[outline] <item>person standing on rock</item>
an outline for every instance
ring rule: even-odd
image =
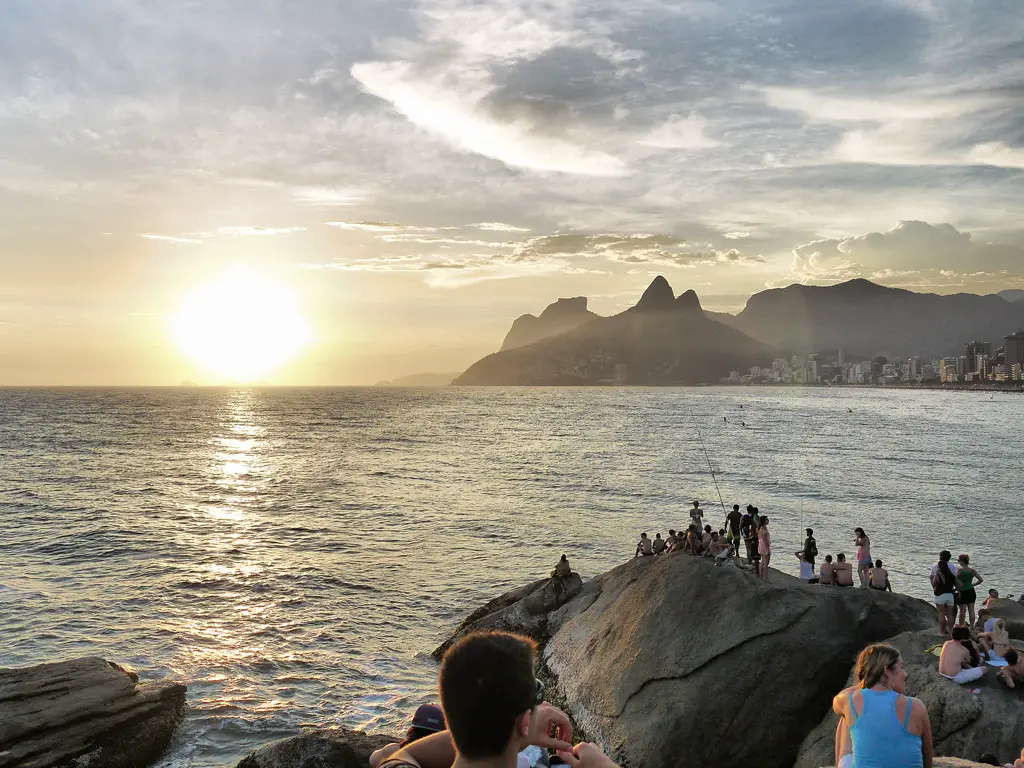
[[[969,556],[965,553],[958,556],[958,570],[956,575],[958,586],[958,597],[959,613],[958,624],[962,626],[974,626],[976,621],[975,606],[977,598],[976,587],[984,582],[983,578],[970,564]],[[969,613],[969,624],[964,622]]]
[[[932,568],[930,576],[934,595],[934,600],[937,610],[940,635],[946,638],[950,637],[949,628],[953,626],[955,621],[955,596],[957,567],[950,564],[951,554],[948,550],[944,550],[940,552],[938,563]]]
[[[607,768],[615,763],[601,761],[582,745],[572,746],[572,725],[565,714],[544,700],[544,686],[534,675],[536,644],[528,638],[501,632],[477,632],[464,637],[449,648],[443,658],[439,675],[440,698],[449,729],[406,745],[377,768],[516,768],[519,752],[529,746],[558,750],[584,768]],[[586,757],[577,757],[577,750]]]
[[[855,540],[854,542],[857,547],[857,569],[860,580],[860,588],[867,588],[869,585],[869,572],[873,564],[870,549],[870,540],[862,528],[859,527],[855,529]]]
[[[727,542],[732,545],[738,557],[740,550],[740,527],[743,516],[740,511],[739,504],[734,504],[731,512],[726,515],[725,525],[727,532]]]
[[[740,530],[744,543],[746,551],[748,565],[753,567],[757,559],[757,539],[756,528],[754,518],[752,513],[753,507],[748,504],[747,511],[742,517],[740,525]]]
[[[690,514],[691,519],[699,529],[703,530],[703,510],[699,507],[699,502],[695,500],[689,514]]]
[[[858,684],[839,693],[833,700],[833,710],[841,718],[836,733],[836,761],[839,768],[932,768],[933,754],[932,731],[927,709],[921,700],[905,696],[906,673],[899,650],[885,644],[874,644],[864,649],[858,657],[855,674]],[[842,754],[848,738],[852,744],[852,754]]]
[[[769,530],[769,519],[766,515],[760,518],[757,531],[758,543],[758,553],[760,557],[759,571],[762,579],[767,581],[768,575],[768,571],[771,555],[771,534]]]

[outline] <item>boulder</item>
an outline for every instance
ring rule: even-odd
[[[432,653],[438,660],[457,639],[472,631],[489,630],[512,631],[529,636],[543,643],[547,638],[547,619],[549,614],[580,593],[583,587],[582,577],[574,571],[564,579],[554,577],[541,579],[526,586],[506,593],[487,603],[464,620],[450,637]]]
[[[313,731],[272,743],[253,752],[238,763],[237,768],[368,768],[370,753],[389,743],[400,741],[402,737],[383,735],[370,735],[341,728]]]
[[[907,694],[921,699],[927,707],[933,731],[933,742],[936,755],[977,759],[986,752],[994,753],[1002,762],[1011,763],[1020,756],[1024,740],[1024,691],[1007,689],[996,681],[996,668],[987,666],[985,676],[974,684],[958,685],[938,674],[938,657],[924,652],[941,640],[934,630],[930,630],[904,633],[887,641],[900,650],[908,673]],[[838,720],[837,716],[830,712],[802,743],[795,768],[815,768],[832,763],[834,754],[834,736]],[[852,670],[845,685],[853,685]],[[981,691],[972,695],[971,689]]]
[[[0,669],[0,768],[46,768],[72,765],[90,765],[108,768],[141,768],[153,764],[165,750],[184,710],[186,686],[169,682],[139,682],[136,674],[95,656],[19,669]]]
[[[1024,605],[1009,599],[995,599],[988,609],[983,608],[979,612],[979,617],[983,621],[991,617],[1002,618],[1006,623],[1008,632],[1013,639],[1024,640]]]

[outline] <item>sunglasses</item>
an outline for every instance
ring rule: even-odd
[[[544,683],[539,679],[535,678],[535,684],[536,690],[533,705],[535,707],[540,705],[544,701],[545,689]]]

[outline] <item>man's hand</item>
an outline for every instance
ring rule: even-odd
[[[572,747],[572,725],[567,715],[546,701],[535,708],[531,715],[527,736],[529,744],[544,749],[550,749],[570,751]]]
[[[592,743],[580,743],[570,751],[559,750],[558,754],[566,763],[574,768],[619,768],[613,761],[604,754],[602,750]]]

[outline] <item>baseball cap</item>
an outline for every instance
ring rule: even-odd
[[[441,708],[435,704],[424,704],[417,709],[414,715],[412,723],[412,727],[436,732],[446,730],[446,725],[444,715]]]

